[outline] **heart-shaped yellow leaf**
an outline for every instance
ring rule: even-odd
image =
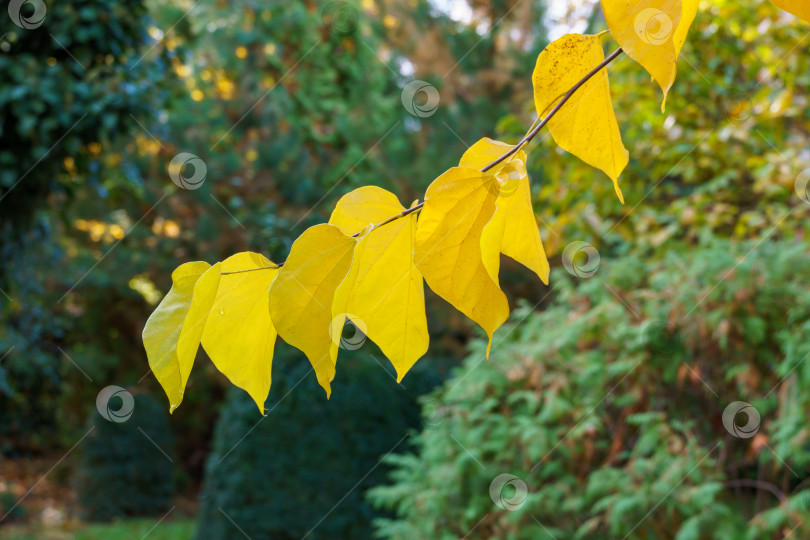
[[[810,22],[810,2],[807,0],[770,0],[773,4],[780,8],[809,22]]]
[[[699,0],[601,0],[603,10],[610,32],[626,53],[644,67],[658,83],[664,94],[662,106],[663,111],[667,94],[675,80],[677,60],[689,29],[697,13]]]
[[[332,363],[336,362],[339,348],[355,349],[362,344],[363,334],[375,342],[395,367],[398,382],[427,350],[429,341],[425,309],[423,280],[413,261],[413,251],[416,228],[416,212],[377,228],[362,237],[355,248],[352,264],[347,276],[336,290],[332,307]],[[378,187],[368,186],[352,191],[338,202],[329,222],[337,226],[345,233],[360,231],[363,223],[379,223],[405,210],[393,194]],[[356,328],[355,337],[346,339],[341,334],[345,319],[350,320]]]
[[[499,164],[488,172],[495,174],[500,186],[495,213],[483,230],[481,238],[482,260],[492,280],[499,284],[500,252],[524,265],[535,273],[544,283],[548,284],[549,266],[537,225],[532,203],[528,175],[526,171],[526,154],[521,149],[509,159]],[[487,138],[483,138],[470,147],[461,158],[459,166],[481,169],[509,150],[512,145]]]
[[[429,187],[425,196],[425,203],[418,222],[414,250],[415,262],[431,289],[482,327],[489,336],[488,355],[494,332],[508,318],[509,310],[507,299],[484,265],[481,250],[481,237],[483,229],[493,216],[499,191],[499,185],[495,176],[467,167],[457,167],[449,170],[436,179]]]
[[[142,336],[150,368],[167,395],[170,403],[170,413],[182,402],[184,390],[195,358],[191,357],[191,363],[181,364],[177,354],[177,346],[182,326],[191,305],[194,287],[200,277],[211,266],[205,262],[189,262],[178,267],[172,274],[173,283],[170,290],[146,322]]]
[[[217,368],[236,386],[245,390],[254,399],[261,413],[264,413],[264,403],[270,390],[273,354],[276,334],[268,309],[268,298],[270,286],[279,271],[273,262],[258,253],[244,252],[232,256],[222,262],[219,283],[201,338],[203,347]]]
[[[335,375],[335,366],[330,357],[332,341],[330,335],[332,305],[335,291],[346,275],[351,265],[356,239],[344,234],[338,227],[328,224],[320,224],[307,229],[292,245],[289,257],[271,285],[269,299],[270,315],[279,336],[286,342],[305,353],[313,367],[319,383],[330,397],[331,391],[330,384]]]
[[[623,197],[618,184],[618,177],[629,161],[629,154],[622,142],[611,99],[607,72],[603,68],[582,86],[550,121],[548,125],[553,138],[559,146],[591,165],[604,171],[612,180],[618,197],[623,202]],[[533,75],[534,95],[536,109],[540,117],[546,115],[566,92],[605,59],[599,37],[588,35],[568,34],[553,42],[539,55]]]

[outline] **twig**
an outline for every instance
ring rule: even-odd
[[[487,172],[518,152],[524,146],[533,140],[536,136],[561,109],[579,89],[595,75],[623,53],[622,48],[618,48],[596,66],[573,86],[567,92],[547,115],[530,130],[516,145],[499,157],[481,169],[481,172]],[[374,230],[378,228],[422,209],[425,203],[423,201],[373,226],[370,230]],[[222,276],[259,270],[282,268],[284,261],[274,266],[260,267],[251,269],[227,272],[222,272]],[[350,236],[358,237],[362,231]]]

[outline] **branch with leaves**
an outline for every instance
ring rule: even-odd
[[[623,0],[601,0],[610,33],[620,46],[606,58],[599,35],[568,34],[550,44],[539,56],[532,76],[536,111],[540,119],[515,146],[483,137],[465,152],[457,166],[441,174],[428,188],[423,201],[404,208],[394,194],[373,185],[357,189],[340,198],[328,222],[308,228],[293,244],[287,261],[276,264],[259,253],[242,252],[215,264],[193,261],[179,266],[172,275],[173,286],[147,322],[142,335],[151,369],[168,395],[171,411],[179,407],[200,343],[217,368],[236,386],[248,392],[262,412],[270,389],[273,353],[277,336],[303,352],[308,357],[319,382],[329,396],[346,321],[377,344],[396,369],[398,382],[427,351],[429,342],[424,299],[424,284],[481,326],[489,336],[488,355],[494,333],[509,317],[509,305],[499,283],[500,254],[518,261],[548,285],[549,268],[532,205],[525,147],[546,125],[557,145],[604,173],[612,180],[618,198],[625,202],[617,180],[629,161],[614,112],[606,67],[624,52],[644,67],[663,91],[662,111],[675,78],[677,60],[700,0],[639,1],[631,10]],[[810,5],[804,0],[771,0],[776,5],[810,22]]]

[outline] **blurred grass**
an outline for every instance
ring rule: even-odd
[[[151,540],[187,540],[193,536],[194,526],[194,521],[190,519],[159,523],[156,527],[157,519],[135,519],[106,524],[81,525],[75,528],[65,529],[64,527],[56,528],[41,525],[27,526],[9,526],[4,530],[0,529],[0,539],[7,540],[129,540],[147,537]]]

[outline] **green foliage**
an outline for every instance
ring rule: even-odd
[[[334,381],[332,398],[326,401],[302,355],[280,345],[275,357],[273,391],[266,403],[267,417],[257,416],[255,403],[241,390],[232,390],[218,423],[205,478],[197,539],[202,540],[232,538],[240,534],[234,523],[252,538],[293,539],[311,533],[307,538],[368,538],[371,534],[371,519],[378,515],[363,498],[364,491],[384,479],[386,467],[379,464],[380,458],[393,449],[407,448],[409,430],[418,426],[418,408],[415,397],[436,385],[435,369],[428,372],[417,365],[399,387],[393,371],[367,341],[362,349],[341,359],[343,369]]]
[[[79,498],[85,517],[93,521],[104,521],[117,517],[159,515],[169,510],[175,490],[173,437],[168,421],[168,414],[163,407],[148,395],[136,394],[134,408],[131,418],[119,423],[107,421],[94,409],[91,421],[92,429],[81,447],[81,456],[76,483]],[[110,409],[117,410],[122,407],[115,396],[110,402]]]
[[[139,62],[146,44],[146,10],[142,0],[124,0],[116,2],[87,0],[80,2],[48,2],[41,26],[25,29],[15,25],[10,16],[0,18],[0,69],[5,80],[0,92],[0,117],[3,121],[0,132],[0,197],[3,214],[2,233],[7,242],[26,224],[34,211],[47,206],[47,198],[56,191],[69,194],[77,187],[60,179],[60,173],[78,168],[88,173],[83,180],[104,196],[99,170],[101,143],[113,139],[129,129],[132,115],[139,116],[151,113],[153,100],[158,96],[165,63],[162,58],[154,58],[147,62]],[[21,15],[31,17],[34,3],[25,3],[21,8]]]
[[[90,316],[85,320],[56,307],[61,296],[96,259],[77,257],[75,246],[65,245],[62,227],[86,211],[75,206],[76,200],[91,199],[100,205],[113,204],[109,194],[132,179],[123,174],[110,174],[120,166],[120,160],[113,155],[113,143],[133,129],[132,117],[153,116],[159,103],[165,98],[167,54],[155,54],[147,61],[139,61],[150,45],[146,30],[149,17],[141,0],[109,2],[86,0],[74,2],[48,2],[41,26],[25,29],[18,27],[6,11],[0,19],[0,72],[4,73],[0,93],[0,255],[5,263],[0,266],[0,383],[0,454],[41,452],[44,446],[58,444],[62,435],[81,424],[83,407],[99,389],[93,388],[86,394],[76,389],[84,379],[59,349],[71,351],[70,334],[96,354],[78,357],[79,363],[94,374],[110,369],[111,357],[95,340],[83,340],[75,330],[98,322]],[[106,318],[120,296],[107,289],[102,295],[108,303],[95,301]],[[35,1],[22,4],[21,16],[31,17]],[[99,336],[98,328],[104,326],[107,334],[116,332],[114,325],[94,325],[91,334]],[[81,394],[79,408],[69,402]],[[65,277],[66,286],[55,283]]]
[[[810,352],[810,274],[807,244],[788,241],[738,244],[712,240],[708,245],[667,252],[657,264],[644,257],[603,258],[598,274],[574,287],[562,271],[553,276],[558,298],[540,314],[527,307],[513,314],[511,333],[494,347],[489,362],[483,360],[484,341],[477,342],[463,367],[426,402],[422,415],[427,426],[415,440],[416,454],[389,456],[393,485],[374,489],[371,500],[398,513],[398,520],[378,520],[379,532],[386,538],[504,538],[758,539],[793,531],[799,538],[808,534],[810,453],[806,444],[810,367],[804,360]],[[525,501],[512,512],[498,508],[488,493],[493,479],[501,473],[515,474],[528,486]],[[762,416],[754,437],[735,437],[723,424],[724,409],[735,400],[750,403]],[[503,491],[501,496],[509,500],[515,493]],[[741,414],[734,425],[746,423]]]

